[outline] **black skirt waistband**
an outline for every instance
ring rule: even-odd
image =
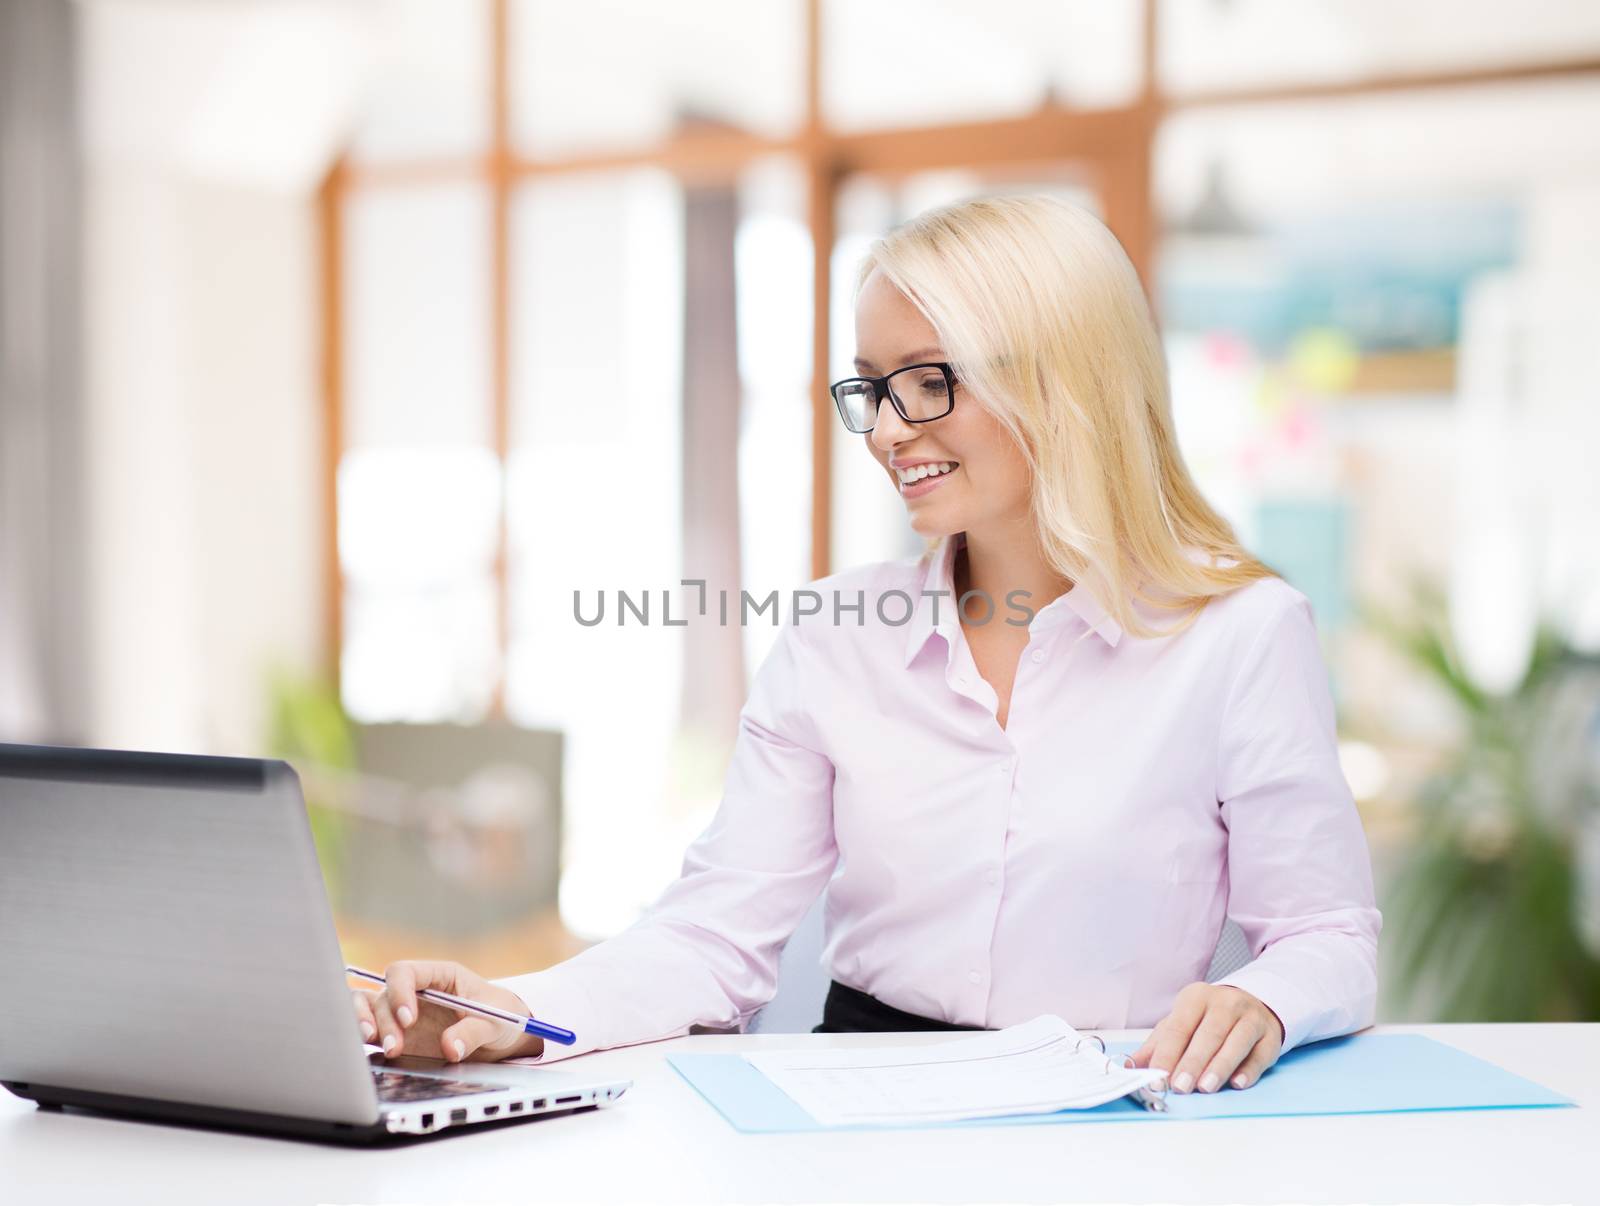
[[[869,994],[842,984],[836,980],[831,982],[825,1001],[822,1023],[813,1028],[814,1033],[882,1032],[907,1031],[969,1031],[983,1029],[925,1017],[887,1005]]]

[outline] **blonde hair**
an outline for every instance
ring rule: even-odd
[[[924,211],[873,242],[859,270],[856,295],[875,268],[913,302],[938,332],[951,365],[972,396],[1009,430],[1032,468],[1030,506],[1042,556],[1058,574],[1087,586],[1126,633],[1143,638],[1177,635],[1192,625],[1211,598],[1277,573],[1248,553],[1191,478],[1176,442],[1164,352],[1139,278],[1117,238],[1089,211],[1047,195],[1009,195],[977,198]],[[1132,599],[1188,614],[1167,630],[1147,625],[1134,611]]]

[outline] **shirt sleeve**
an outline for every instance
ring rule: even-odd
[[[1339,762],[1332,695],[1309,600],[1296,591],[1287,605],[1268,619],[1237,671],[1224,711],[1219,743],[1218,800],[1228,833],[1229,914],[1241,929],[1254,958],[1219,982],[1250,992],[1276,1013],[1284,1028],[1284,1048],[1361,1029],[1374,1021],[1376,994],[1376,950],[1382,917],[1375,905],[1370,856],[1357,809]]]
[[[687,849],[680,874],[639,921],[618,934],[549,969],[496,981],[523,997],[532,1015],[574,1030],[579,1040],[569,1047],[546,1043],[539,1062],[552,1062],[597,1049],[651,1041],[682,1034],[695,1025],[738,1029],[775,994],[779,953],[824,887],[837,861],[832,812],[833,764],[820,750],[806,692],[807,656],[800,630],[792,623],[785,625],[755,677],[740,716],[722,800],[710,824]]]

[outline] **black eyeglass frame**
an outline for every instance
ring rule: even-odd
[[[874,387],[874,406],[880,408],[886,394],[902,420],[908,423],[927,423],[945,417],[954,409],[955,395],[958,379],[949,362],[925,362],[902,367],[887,375],[875,377],[859,376],[844,378],[830,385],[829,389],[837,410],[847,430],[855,434],[871,433],[876,424],[876,410],[873,426],[863,429],[852,427],[839,391],[842,386],[857,382],[868,382]],[[918,369],[925,369],[931,367],[941,369],[946,382],[948,405],[939,415],[916,419],[910,417],[888,382],[892,377]]]

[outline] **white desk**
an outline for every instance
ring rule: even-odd
[[[1424,1033],[1491,1060],[1576,1099],[1580,1108],[1224,1120],[1174,1124],[1116,1123],[750,1136],[737,1133],[664,1063],[666,1052],[864,1045],[887,1041],[883,1035],[698,1036],[578,1057],[597,1071],[634,1078],[635,1085],[617,1104],[599,1111],[449,1137],[400,1149],[350,1150],[295,1141],[121,1121],[79,1112],[47,1113],[0,1090],[0,1202],[280,1203],[366,1201],[1062,1201],[1071,1199],[1205,1201],[1595,1201],[1600,1192],[1600,1024],[1383,1027],[1379,1031]],[[894,1038],[910,1044],[949,1036],[905,1034]]]

